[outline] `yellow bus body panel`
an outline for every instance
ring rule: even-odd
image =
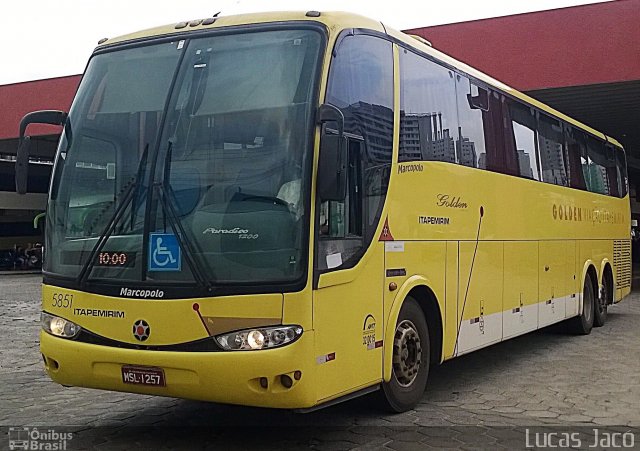
[[[46,370],[50,377],[59,384],[110,390],[246,405],[285,408],[311,407],[316,401],[315,391],[317,383],[314,377],[313,349],[314,331],[306,331],[298,341],[286,347],[255,352],[177,352],[145,351],[93,345],[54,337],[43,331],[40,336],[41,350],[47,361]],[[121,369],[123,365],[158,367],[165,371],[166,387],[153,387],[123,383]],[[302,376],[290,389],[282,385],[280,376],[286,374],[293,378],[294,371],[300,371]],[[268,379],[268,388],[262,388],[259,381],[263,377]],[[57,369],[52,361],[57,362]]]
[[[267,325],[282,324],[283,294],[272,294],[236,296],[213,298],[172,300],[152,299],[129,299],[104,296],[51,286],[43,285],[43,310],[47,312],[74,322],[92,333],[125,343],[134,344],[141,344],[132,334],[133,324],[140,319],[146,321],[150,327],[149,337],[143,344],[147,346],[159,346],[190,342],[211,336],[210,331],[216,334],[245,328],[243,324]],[[54,295],[73,295],[73,300],[69,307],[56,306]],[[194,304],[198,305],[200,316],[194,309]],[[204,325],[200,315],[206,320]]]
[[[397,164],[395,171],[397,176],[388,194],[388,222],[395,241],[403,244],[401,253],[387,253],[387,268],[406,268],[406,278],[392,278],[400,286],[417,276],[438,280],[444,278],[444,291],[438,283],[430,287],[438,300],[444,332],[442,353],[445,359],[545,326],[581,313],[581,291],[588,267],[593,266],[601,284],[605,266],[609,264],[615,281],[618,277],[613,250],[614,243],[629,244],[630,209],[628,196],[621,199],[447,163],[422,161]],[[484,328],[466,349],[458,349],[466,326],[478,318]],[[429,252],[428,260],[417,243],[446,244],[445,252]],[[630,286],[617,289],[614,298],[616,302],[630,292]],[[398,308],[385,310],[390,325],[394,323]],[[385,359],[385,381],[390,375],[389,366],[391,359]],[[407,294],[402,288],[394,294],[402,300]],[[533,311],[532,322],[521,316],[528,311]],[[517,322],[522,324],[519,329],[510,326]]]

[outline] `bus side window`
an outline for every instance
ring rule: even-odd
[[[625,197],[628,192],[628,183],[626,161],[624,151],[621,149],[616,149],[615,153],[617,170],[619,176],[618,179],[620,188],[619,189],[619,193],[620,197]]]
[[[388,41],[372,36],[357,34],[348,36],[338,42],[330,68],[326,101],[340,109],[345,117],[344,130],[347,141],[348,178],[346,199],[339,202],[321,202],[319,208],[317,270],[354,267],[372,240],[378,227],[388,188],[393,146],[393,59],[392,44]]]
[[[567,157],[569,173],[569,177],[570,187],[585,190],[587,189],[587,183],[583,169],[583,164],[584,156],[586,156],[586,149],[580,132],[565,124],[565,137],[567,152]]]
[[[537,163],[536,150],[536,120],[535,111],[530,107],[511,101],[508,110],[513,129],[513,138],[517,154],[519,173],[521,177],[537,180],[540,180]]]
[[[542,180],[545,182],[563,186],[568,186],[568,178],[564,156],[564,139],[561,121],[544,114],[540,114],[538,124],[538,144],[542,176]]]
[[[618,173],[618,169],[616,163],[615,148],[609,144],[605,144],[605,168],[607,179],[609,183],[609,195],[616,197],[621,197],[621,189],[620,178]]]
[[[456,83],[458,107],[458,121],[459,125],[456,138],[456,152],[459,164],[470,167],[479,168],[487,168],[487,154],[485,140],[490,143],[490,156],[502,153],[502,146],[496,145],[492,121],[492,115],[493,111],[490,107],[490,91],[483,87],[478,86],[465,76],[456,73]],[[495,161],[498,158],[490,158]]]
[[[401,78],[400,97],[400,132],[399,161],[439,161],[456,163],[456,144],[458,133],[458,126],[454,72],[436,63],[402,48],[400,54],[400,72]]]
[[[341,201],[324,201],[320,204],[319,221],[319,238],[320,256],[319,267],[323,269],[331,269],[342,265],[358,253],[364,247],[363,221],[364,211],[364,193],[361,154],[363,141],[359,139],[348,138],[347,153],[347,190],[345,199]]]
[[[608,173],[606,168],[607,164],[607,158],[605,154],[605,142],[591,136],[587,136],[588,169],[590,180],[589,191],[607,195],[610,194],[610,183],[608,177]]]

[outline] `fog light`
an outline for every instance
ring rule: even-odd
[[[280,380],[281,378],[281,384],[286,388],[291,388],[293,384],[293,381],[290,376],[286,375],[281,375]]]
[[[77,324],[60,317],[55,316],[42,312],[41,315],[41,323],[44,330],[53,335],[64,338],[72,338],[78,335],[81,329]]]

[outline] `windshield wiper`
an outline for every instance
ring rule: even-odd
[[[120,221],[124,214],[129,203],[134,197],[134,192],[138,186],[141,178],[144,171],[148,153],[149,144],[147,143],[137,168],[136,173],[128,185],[120,203],[115,210],[91,252],[88,259],[84,264],[76,280],[80,287],[84,285],[95,263],[96,256],[102,249]]]
[[[137,216],[137,212],[139,208],[142,203],[140,197],[140,188],[141,184],[137,183],[135,189],[131,211],[131,222],[130,226],[132,231],[134,227],[135,217]],[[143,153],[140,160],[136,175],[137,180],[140,180],[147,164],[149,144],[147,143],[145,146]]]
[[[173,190],[170,185],[170,169],[173,142],[169,140],[165,162],[163,178],[162,182],[154,183],[154,187],[156,191],[165,216],[169,221],[170,227],[174,230],[176,239],[180,248],[184,250],[185,259],[192,272],[194,278],[197,284],[205,289],[210,293],[213,289],[213,285],[203,272],[202,266],[198,264],[197,257],[197,253],[192,242],[186,233],[174,205],[175,201],[174,199]]]

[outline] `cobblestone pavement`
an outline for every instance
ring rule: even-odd
[[[66,449],[159,449],[224,447],[231,448],[394,449],[398,450],[455,448],[478,449],[525,449],[525,428],[558,426],[557,431],[583,430],[592,435],[595,428],[624,432],[633,427],[636,449],[640,447],[640,291],[610,309],[607,324],[586,336],[570,336],[554,328],[532,333],[456,359],[432,370],[427,391],[416,409],[403,414],[391,415],[381,412],[370,396],[305,415],[286,411],[229,406],[175,399],[62,387],[51,382],[44,373],[37,340],[40,304],[40,276],[30,275],[0,277],[0,445],[6,449],[8,427],[30,426],[73,431],[74,437]]]

